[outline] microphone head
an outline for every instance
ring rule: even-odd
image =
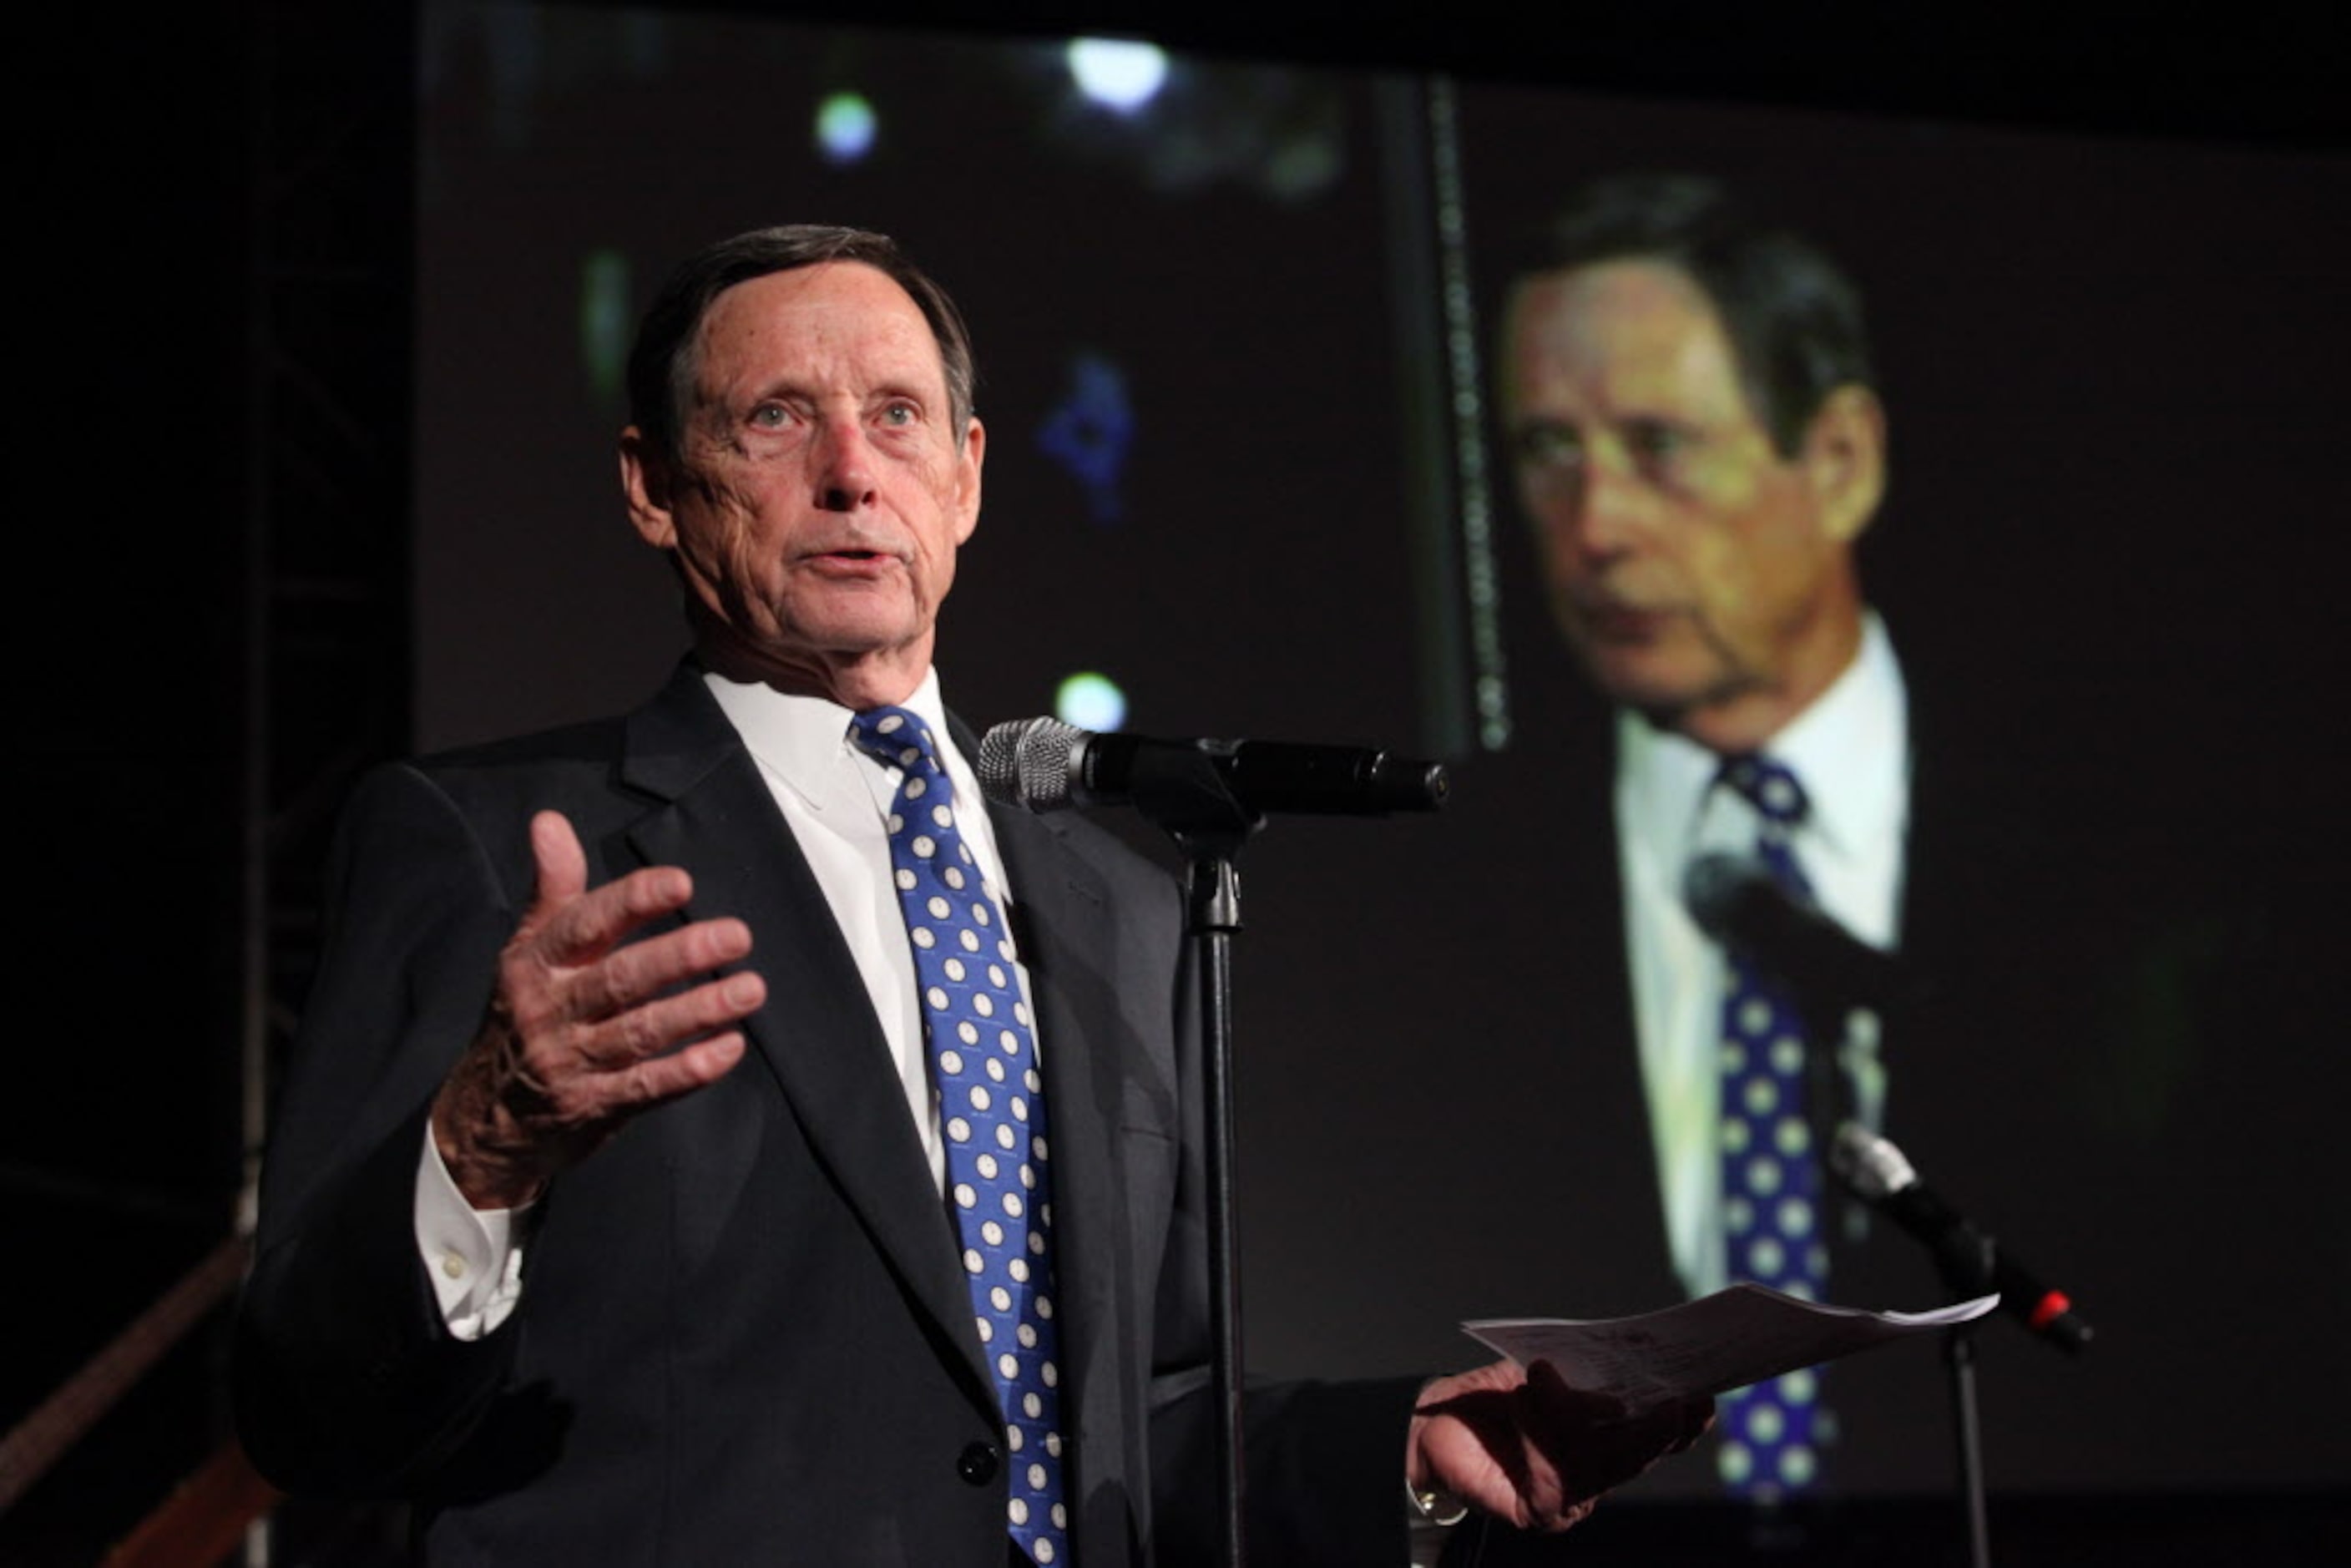
[[[1717,851],[1697,856],[1686,866],[1682,881],[1683,903],[1700,927],[1718,941],[1728,941],[1744,929],[1752,900],[1761,893],[1768,896],[1777,889],[1768,868],[1752,856]]]
[[[1071,807],[1076,760],[1089,732],[1048,716],[1004,722],[992,727],[984,735],[975,769],[983,792],[991,802],[1040,812]]]
[[[1895,1144],[1849,1121],[1839,1127],[1831,1153],[1831,1165],[1838,1176],[1866,1202],[1880,1202],[1917,1184],[1916,1170]]]

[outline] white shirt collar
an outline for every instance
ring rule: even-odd
[[[864,756],[848,738],[853,712],[824,697],[783,693],[763,684],[737,682],[716,673],[705,672],[709,688],[753,755],[811,810],[821,812],[829,794],[828,775],[843,767],[854,768]],[[916,714],[953,757],[956,750],[946,722],[937,672],[928,668],[917,690],[900,706]]]
[[[853,712],[826,698],[782,693],[761,684],[737,682],[707,671],[704,679],[775,789],[785,790],[813,820],[842,821],[837,813],[872,813],[867,826],[876,831],[889,817],[900,781],[899,771],[862,750],[849,739]],[[939,678],[935,665],[901,706],[918,716],[937,740],[956,805],[957,825],[999,902],[1013,902],[998,842],[976,776],[948,726]],[[857,831],[844,823],[834,831]]]

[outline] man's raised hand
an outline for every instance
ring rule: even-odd
[[[556,1174],[600,1147],[635,1114],[702,1088],[731,1070],[744,1054],[745,1037],[732,1026],[759,1008],[767,996],[762,977],[747,969],[687,985],[746,956],[752,947],[749,928],[734,917],[702,920],[642,941],[628,940],[639,930],[685,907],[692,880],[678,867],[646,867],[591,891],[586,887],[586,858],[567,819],[545,810],[533,817],[529,832],[538,872],[533,901],[500,956],[494,991],[483,1025],[435,1098],[432,1117],[437,1149],[460,1190],[475,1209],[512,1208],[535,1200]]]

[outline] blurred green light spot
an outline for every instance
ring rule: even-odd
[[[1122,689],[1107,676],[1092,672],[1078,672],[1061,681],[1055,696],[1055,714],[1062,721],[1084,729],[1101,732],[1118,731],[1125,721],[1128,702]]]
[[[616,249],[601,248],[590,251],[582,264],[580,293],[580,357],[590,388],[601,400],[616,397],[621,390],[632,325],[630,311],[631,269],[627,257]]]
[[[871,149],[876,137],[878,121],[872,105],[861,95],[850,91],[830,95],[820,106],[816,120],[816,136],[820,153],[835,164],[860,161]]]

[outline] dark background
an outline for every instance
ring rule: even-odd
[[[2070,733],[2052,815],[2090,830],[2067,852],[2141,873],[2150,852],[2247,950],[2206,944],[2167,970],[2219,1002],[2192,1002],[2191,1069],[2154,1091],[2116,1032],[2079,1068],[2116,1105],[2186,1104],[2105,1186],[2000,1222],[2064,1268],[2110,1333],[2079,1367],[1989,1337],[1994,1477],[2019,1548],[2159,1534],[2285,1559],[2335,1528],[2346,1475],[2338,1410],[2351,1388],[2331,1314],[2345,1291],[2343,1178],[2326,1156],[2345,1080],[2319,1010],[2334,976],[2344,170],[2333,54],[2314,33],[2239,7],[2224,26],[2114,28],[1974,11],[1899,23],[1797,9],[1765,20],[1712,6],[1651,6],[1541,26],[1449,9],[1381,34],[1260,16],[1249,30],[1151,17],[1155,32],[1237,58],[1462,71],[1472,246],[1504,255],[1511,193],[1627,166],[1701,166],[1788,195],[1864,280],[1894,421],[1894,489],[1865,560],[1906,656],[1950,660],[2034,737]],[[19,528],[34,543],[16,617],[18,894],[34,935],[0,1175],[17,1253],[0,1410],[13,1422],[230,1228],[241,1161],[240,1053],[283,1037],[305,963],[308,878],[340,782],[364,759],[629,698],[659,677],[658,572],[629,559],[601,443],[608,414],[565,375],[561,416],[593,437],[531,436],[507,376],[573,364],[575,314],[537,328],[493,283],[619,240],[642,285],[681,249],[739,223],[680,167],[601,167],[570,190],[488,203],[485,214],[547,247],[473,252],[486,229],[461,222],[434,248],[434,202],[484,201],[417,153],[419,71],[483,69],[486,54],[419,34],[403,7],[336,19],[262,5],[177,12],[168,22],[68,26],[26,74]],[[957,706],[983,722],[1046,707],[1058,660],[1133,670],[1134,724],[1395,741],[1446,730],[1415,674],[1433,649],[1411,580],[1423,541],[1397,493],[1410,484],[1380,242],[1386,200],[1361,83],[1332,89],[1353,158],[1325,204],[1283,220],[1282,244],[1255,231],[1264,203],[1227,189],[1176,199],[1100,267],[1091,226],[1041,204],[1028,152],[950,137],[927,160],[950,177],[848,212],[783,184],[738,224],[819,214],[893,227],[956,289],[975,320],[994,436],[987,519],[947,623]],[[1463,1313],[1583,1311],[1579,1261],[1546,1251],[1513,1155],[1541,1134],[1546,1094],[1573,1092],[1550,1041],[1468,1037],[1387,953],[1448,923],[1449,824],[1287,824],[1251,852],[1252,927],[1243,950],[1250,1323],[1254,1358],[1271,1370],[1373,1370],[1466,1358],[1448,1328]],[[223,1436],[217,1333],[194,1338],[0,1524],[5,1562],[83,1562],[129,1529]],[[1129,493],[1161,507],[1110,542],[1019,434],[1062,383],[1048,333],[1104,344],[1144,368]],[[478,606],[428,585],[449,531],[505,538],[534,517],[636,575],[622,601],[566,579],[477,579]],[[1571,700],[1524,601],[1505,601],[1515,716]],[[610,85],[572,133],[692,124],[644,99],[658,83]],[[967,47],[893,37],[863,47],[947,99],[965,89],[923,62]],[[805,122],[705,104],[706,135],[789,148]],[[542,616],[552,640],[590,650],[582,686],[521,679]],[[1329,359],[1263,353],[1313,294]],[[1348,1075],[1365,1013],[1414,1054]],[[1080,171],[1089,216],[1140,213],[1113,172]],[[1022,9],[1040,31],[1137,20],[1116,6]],[[491,459],[477,472],[426,439],[437,413]],[[1464,805],[1511,755],[1466,758]],[[1037,575],[1082,577],[1088,591],[1040,604]],[[1920,1437],[1917,1490],[1939,1485],[1938,1436]],[[589,637],[554,635],[569,605],[592,607]],[[1504,580],[1525,567],[1500,500]],[[492,351],[466,309],[514,334]]]

